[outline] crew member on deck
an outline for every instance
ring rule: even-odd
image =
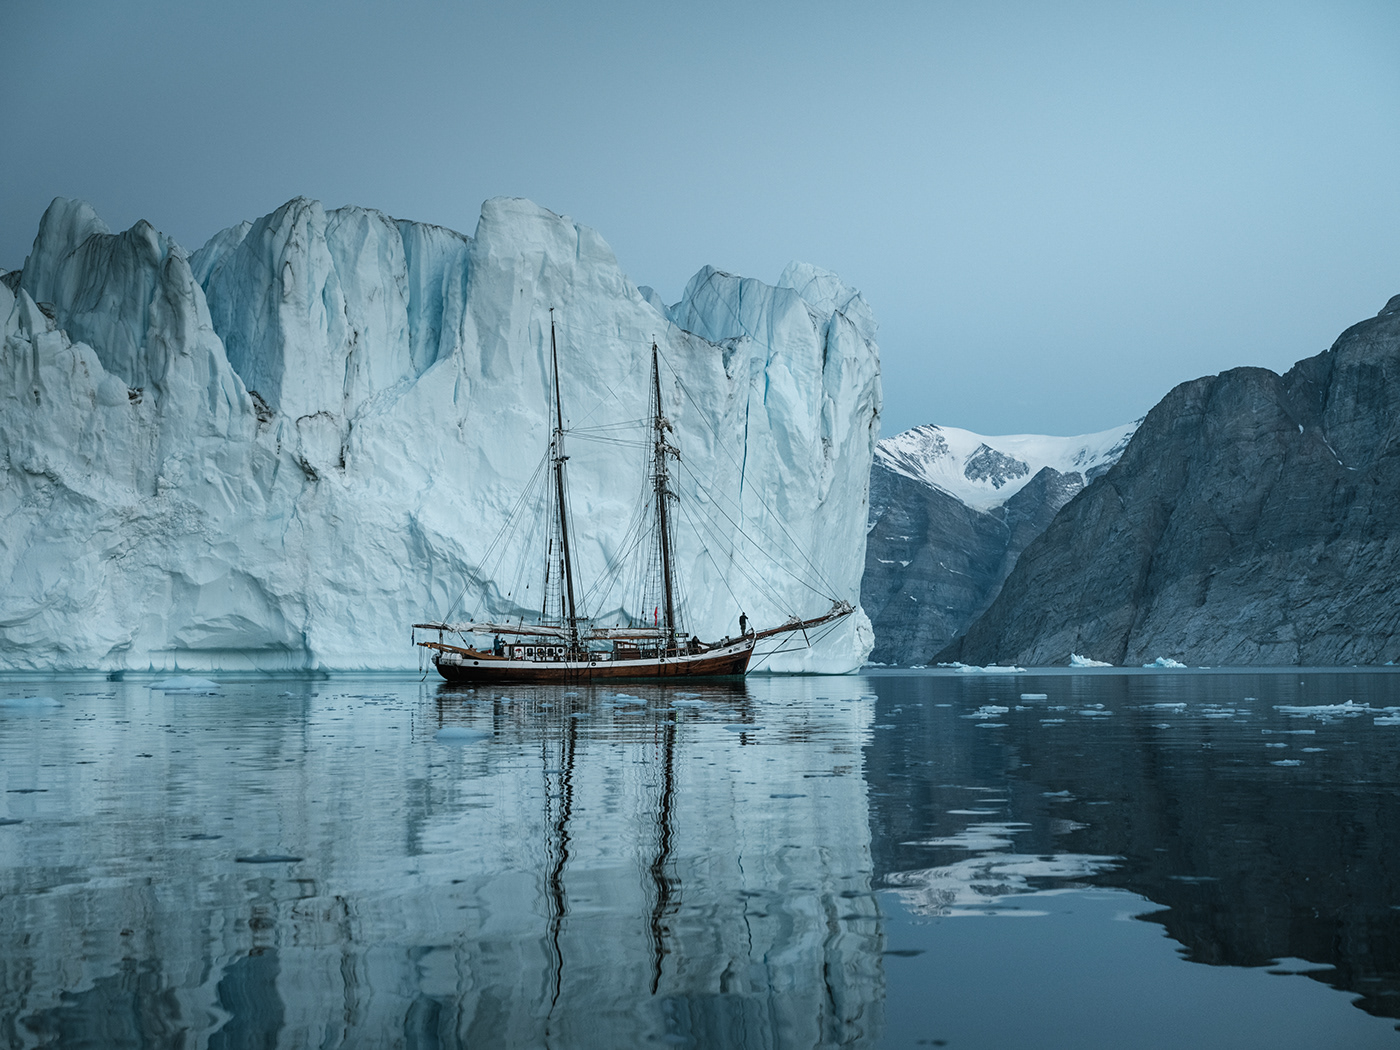
[[[746,615],[741,611],[739,618],[739,623],[741,636],[746,636],[748,632]]]

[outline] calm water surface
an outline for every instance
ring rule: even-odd
[[[0,680],[0,1047],[1347,1047],[1400,1047],[1400,673],[1153,673],[1019,675],[892,674],[842,678],[753,678],[734,686],[454,690],[417,678],[221,679],[215,695],[153,691],[149,680]]]

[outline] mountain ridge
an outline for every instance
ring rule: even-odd
[[[995,601],[963,634],[931,658],[970,663],[1064,664],[1072,652],[1117,664],[1145,663],[1160,655],[1204,665],[1372,665],[1400,659],[1400,602],[1393,587],[1400,566],[1400,297],[1395,295],[1376,316],[1351,325],[1325,352],[1299,361],[1283,376],[1263,368],[1238,368],[1178,385],[1151,410],[1116,465],[1066,506],[1039,538],[1026,548]]]

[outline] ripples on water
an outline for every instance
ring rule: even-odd
[[[1400,1006],[1400,677],[1387,673],[1164,673],[995,676],[888,675],[842,678],[753,678],[733,686],[449,690],[432,681],[379,678],[234,680],[169,693],[136,681],[0,680],[0,1045],[19,1047],[454,1046],[1394,1046]]]

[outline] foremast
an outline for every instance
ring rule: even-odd
[[[652,347],[653,423],[654,441],[652,474],[659,539],[664,619],[662,626],[662,645],[669,650],[676,649],[678,625],[676,621],[672,561],[673,538],[669,502],[676,496],[669,488],[668,457],[679,458],[679,449],[667,441],[666,434],[672,431],[672,425],[663,414],[659,372],[659,351],[654,341]]]

